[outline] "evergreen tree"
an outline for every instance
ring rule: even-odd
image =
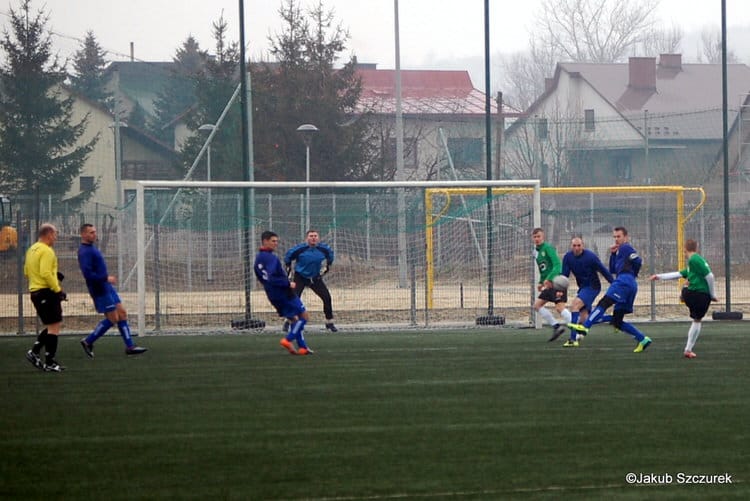
[[[70,78],[72,88],[83,96],[100,103],[112,110],[112,94],[105,90],[105,82],[104,71],[107,63],[105,59],[107,53],[101,48],[92,31],[88,31],[80,49],[74,54],[73,63],[76,74]]]
[[[334,69],[334,65],[344,52],[349,35],[340,25],[335,25],[333,11],[326,11],[321,1],[304,16],[296,0],[287,0],[278,11],[285,23],[282,32],[274,38],[270,38],[271,53],[278,63],[262,63],[253,69],[254,104],[254,122],[265,125],[254,129],[256,179],[305,180],[306,150],[296,127],[307,122],[317,126],[311,149],[311,180],[363,180],[382,179],[374,168],[377,153],[368,134],[368,114],[353,115],[361,93],[361,83],[356,73],[356,58],[352,56],[342,68]]]
[[[182,47],[177,50],[173,59],[174,68],[166,85],[158,94],[154,104],[156,117],[147,124],[149,132],[154,136],[169,144],[174,142],[173,130],[167,127],[175,118],[182,114],[196,102],[196,85],[199,77],[205,69],[208,56],[206,51],[202,51],[194,37],[190,36],[183,43]]]
[[[88,155],[98,139],[98,135],[86,144],[77,144],[87,125],[88,115],[75,124],[72,117],[74,99],[62,87],[67,77],[64,66],[51,53],[51,36],[46,27],[48,16],[42,11],[31,13],[31,0],[22,0],[20,11],[10,10],[10,30],[6,30],[0,43],[0,47],[6,54],[5,60],[0,69],[0,171],[0,191],[21,194],[39,193],[62,196],[69,188],[74,178],[79,175]]]
[[[134,127],[142,131],[146,131],[147,127],[147,114],[140,102],[136,101],[126,121],[129,127]]]
[[[191,166],[207,136],[198,128],[204,124],[215,124],[231,98],[238,84],[239,50],[238,42],[228,42],[227,37],[228,26],[223,17],[213,24],[213,34],[215,42],[215,55],[207,58],[202,72],[197,75],[193,105],[190,112],[184,117],[188,127],[196,133],[184,143],[181,153],[186,169]],[[216,132],[212,142],[212,180],[242,180],[240,101],[236,99]],[[205,161],[194,172],[192,179],[206,179]]]

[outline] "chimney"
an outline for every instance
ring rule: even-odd
[[[681,70],[681,54],[660,54],[659,66],[663,68],[675,69],[676,70]]]
[[[134,42],[130,42],[130,61],[133,62],[134,60]]]
[[[636,89],[650,89],[652,90],[656,88],[656,57],[630,57],[628,65],[629,67],[629,87]]]

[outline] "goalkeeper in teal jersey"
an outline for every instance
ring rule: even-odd
[[[707,312],[711,301],[717,301],[714,290],[714,276],[706,260],[697,252],[698,246],[696,240],[688,239],[685,243],[685,248],[688,258],[687,267],[681,271],[651,275],[650,280],[665,280],[686,278],[688,283],[682,290],[681,298],[689,309],[692,322],[688,332],[688,337],[684,353],[685,358],[694,358],[698,356],[692,351],[701,331],[702,319]]]
[[[562,264],[555,248],[545,240],[544,231],[540,228],[535,228],[532,232],[532,240],[534,244],[534,258],[539,271],[539,281],[536,288],[540,293],[534,303],[534,308],[553,329],[553,333],[548,341],[553,341],[566,332],[566,325],[571,322],[571,314],[567,307],[567,290],[555,290],[552,280],[562,272]],[[551,312],[543,306],[548,302],[554,303],[556,311],[562,316],[564,322],[557,322]]]

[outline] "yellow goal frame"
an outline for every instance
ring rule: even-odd
[[[684,266],[685,259],[684,242],[685,238],[684,231],[685,223],[690,220],[705,203],[706,195],[703,187],[663,186],[607,186],[585,187],[544,187],[540,189],[542,197],[546,194],[572,194],[635,193],[639,194],[650,193],[674,193],[676,197],[676,227],[677,255],[680,268]],[[450,197],[454,196],[469,195],[478,196],[487,194],[487,188],[430,188],[425,190],[426,285],[427,309],[433,309],[434,272],[434,242],[433,227],[446,211],[450,204]],[[686,192],[700,192],[700,201],[694,209],[685,215],[684,202]],[[492,193],[533,193],[533,187],[503,187],[492,189]],[[437,195],[448,196],[449,202],[438,214],[433,214],[434,209],[433,198]]]

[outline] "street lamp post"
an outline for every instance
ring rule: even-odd
[[[314,124],[303,124],[296,129],[302,136],[306,149],[306,171],[305,178],[306,182],[310,182],[310,145],[312,140],[312,136],[319,130]],[[303,231],[306,231],[310,229],[310,188],[306,186],[306,199],[305,210],[306,214],[305,221],[306,226]]]
[[[113,129],[114,133],[115,174],[116,194],[117,220],[118,221],[117,234],[118,264],[118,280],[122,280],[123,274],[124,235],[123,208],[122,177],[122,154],[121,133],[120,129],[123,127],[128,127],[127,123],[120,120],[118,113],[115,113],[115,121],[108,126]]]
[[[207,279],[209,282],[213,280],[212,271],[213,252],[212,227],[212,191],[210,187],[207,190],[207,235],[208,239],[207,246]],[[211,181],[211,138],[209,138],[206,154],[207,154],[207,181]],[[203,124],[197,129],[203,131],[208,131],[210,135],[217,127],[213,124]]]

